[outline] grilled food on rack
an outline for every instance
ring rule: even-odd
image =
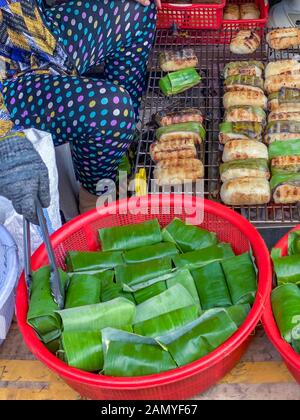
[[[290,173],[286,174],[282,174],[276,175],[271,178],[270,185],[272,191],[274,202],[278,204],[292,204],[296,203],[300,201],[300,173]]]
[[[294,74],[299,74],[300,72],[300,64],[297,60],[293,59],[288,59],[286,60],[280,60],[268,63],[265,70],[265,77],[266,79],[272,76],[283,74],[289,75]]]
[[[266,145],[260,142],[256,142],[251,140],[241,140],[237,141],[233,140],[226,143],[224,147],[223,156],[223,162],[229,162],[234,160],[257,159],[263,159],[268,160],[269,156],[268,153],[268,149]]]
[[[268,94],[274,93],[279,91],[283,87],[295,89],[294,88],[300,89],[300,73],[298,74],[283,74],[271,76],[265,79],[265,89]]]
[[[270,174],[267,160],[263,159],[247,159],[245,160],[240,160],[227,162],[220,165],[220,172],[222,183],[237,178],[251,177],[270,179]]]
[[[233,106],[241,106],[248,105],[258,107],[265,109],[267,108],[267,97],[265,96],[263,91],[259,88],[252,87],[248,86],[244,86],[242,87],[231,87],[229,91],[224,94],[223,99],[224,108],[227,109]]]
[[[227,4],[224,10],[223,17],[224,20],[239,20],[240,18],[240,8],[238,4],[229,4],[231,3]]]
[[[160,111],[155,115],[155,119],[156,123],[160,126],[166,126],[188,122],[194,122],[203,123],[203,116],[200,110],[196,108],[187,108],[178,110],[174,109],[173,111]]]
[[[221,198],[224,203],[228,205],[261,205],[266,204],[270,201],[271,197],[270,185],[268,181],[263,178],[251,177],[246,177],[242,178],[238,178],[230,180],[224,183],[221,188]]]
[[[265,135],[264,139],[266,144],[270,144],[277,141],[281,141],[295,139],[300,139],[300,122],[294,121],[272,121],[268,123],[266,128]]]
[[[291,121],[300,122],[300,110],[296,112],[286,112],[274,111],[269,114],[268,120],[269,122],[276,121]]]
[[[273,143],[269,146],[269,156],[270,156],[272,171],[273,168],[282,169],[286,170],[286,167],[291,166],[297,165],[298,157],[300,157],[300,140],[288,140],[284,141],[277,141]],[[293,171],[295,169],[290,169]]]
[[[175,161],[169,161],[165,163],[162,161],[157,164],[154,170],[154,178],[156,182],[159,186],[175,185],[189,182],[197,180],[203,178],[204,174],[204,169],[203,165],[201,161],[196,159],[179,159]]]
[[[231,122],[250,121],[254,122],[258,122],[264,126],[266,123],[266,114],[265,112],[262,108],[258,107],[248,106],[244,105],[246,106],[235,106],[230,108],[226,110],[224,118],[225,121]]]
[[[172,161],[178,159],[192,158],[196,158],[197,154],[196,148],[193,139],[185,139],[183,140],[174,140],[170,141],[156,142],[152,144],[150,150],[151,158],[156,162],[163,160],[167,160]]]
[[[251,54],[255,52],[258,48],[260,45],[260,41],[261,43],[260,37],[255,31],[249,30],[241,30],[237,33],[238,34],[232,38],[230,45],[230,50],[232,53],[239,54]]]
[[[259,88],[262,90],[264,89],[264,85],[263,81],[261,77],[252,76],[244,75],[235,75],[233,76],[229,76],[229,77],[225,79],[224,85],[225,87],[225,91],[230,91],[232,87],[236,87],[234,88],[248,86]]]
[[[199,73],[193,68],[186,68],[186,69],[173,72],[168,74],[159,81],[159,85],[161,90],[166,96],[170,96],[178,94],[187,90],[199,84],[201,80]]]
[[[293,173],[300,172],[300,156],[280,156],[272,158],[271,163],[271,167],[273,176],[274,175],[279,173],[277,172],[284,173],[289,172]]]
[[[269,97],[268,107],[270,111],[293,112],[300,109],[300,89],[282,88],[278,92],[272,93]]]
[[[262,77],[262,76],[264,69],[264,65],[262,62],[253,60],[251,61],[241,61],[231,62],[226,65],[224,69],[224,77],[225,79],[231,76],[238,75],[240,75]]]
[[[186,122],[188,123],[175,124],[159,128],[156,132],[156,137],[160,142],[171,141],[178,140],[176,141],[183,140],[192,139],[196,143],[201,144],[205,137],[206,133],[204,128],[201,123],[191,122]]]
[[[272,31],[267,34],[266,39],[270,47],[274,49],[279,50],[291,48],[296,47],[300,45],[300,29],[296,28],[279,28],[281,29],[276,29]]]
[[[259,19],[260,15],[260,11],[258,7],[255,3],[244,3],[246,4],[241,4],[239,8],[240,8],[240,15],[242,20],[250,19],[251,20],[255,19]]]
[[[166,51],[162,52],[159,57],[159,62],[161,69],[165,72],[169,72],[176,71],[188,68],[194,68],[198,66],[198,59],[195,52],[192,48],[184,48],[184,49],[173,51],[174,50]]]
[[[263,126],[256,122],[250,122],[244,121],[242,122],[224,122],[219,125],[219,140],[221,144],[225,144],[232,140],[240,140],[245,139],[257,141],[261,141],[262,139]]]

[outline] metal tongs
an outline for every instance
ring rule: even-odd
[[[47,251],[50,268],[50,283],[51,293],[55,303],[59,306],[59,310],[64,308],[64,291],[60,279],[60,275],[58,270],[54,253],[51,243],[48,230],[47,224],[44,215],[42,207],[39,201],[37,199],[36,204],[36,210],[39,223],[41,230],[44,243]],[[31,286],[32,282],[31,251],[30,224],[28,220],[24,218],[23,221],[24,249],[25,280],[27,285],[28,295],[30,297]]]

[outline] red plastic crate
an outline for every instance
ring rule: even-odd
[[[179,29],[218,29],[222,26],[223,10],[225,6],[226,0],[221,0],[221,4],[198,4],[184,5],[168,3],[162,3],[162,9],[158,13],[157,29],[167,29],[173,26],[174,22]]]
[[[126,399],[130,400],[185,399],[205,390],[217,382],[237,364],[248,346],[251,336],[264,310],[266,299],[270,294],[272,280],[269,253],[263,240],[256,229],[243,217],[229,208],[217,203],[186,195],[183,202],[182,195],[154,195],[120,201],[115,212],[115,202],[101,209],[92,211],[69,222],[50,237],[59,267],[64,268],[65,255],[68,250],[95,250],[99,248],[97,230],[100,228],[141,222],[158,217],[161,226],[165,226],[175,217],[185,218],[194,216],[196,209],[200,211],[204,208],[204,219],[201,226],[218,234],[219,240],[231,243],[235,252],[239,254],[248,251],[252,248],[258,269],[258,291],[252,310],[244,323],[234,335],[216,350],[205,357],[183,367],[159,374],[130,378],[111,377],[85,372],[68,366],[49,352],[39,340],[33,329],[27,323],[28,299],[24,275],[22,275],[18,286],[16,300],[16,313],[19,326],[26,344],[33,354],[80,394],[88,398],[110,400]],[[47,253],[43,244],[32,256],[32,267],[34,271],[47,263]],[[128,207],[132,210],[129,214]]]
[[[280,332],[278,328],[273,314],[271,302],[271,297],[270,295],[266,302],[266,306],[263,315],[262,320],[264,328],[270,340],[280,354],[284,361],[287,367],[298,383],[300,384],[300,357],[286,341],[282,339]],[[289,231],[274,247],[282,250],[282,255],[287,255],[288,249],[288,241]],[[300,225],[297,225],[293,230],[300,230]]]
[[[223,20],[222,24],[222,28],[227,29],[248,29],[263,28],[266,26],[268,18],[268,11],[269,9],[268,0],[257,0],[253,1],[249,0],[227,0],[226,4],[238,4],[240,5],[246,3],[256,3],[256,4],[260,10],[260,18],[256,19],[248,20],[249,19],[241,20]]]

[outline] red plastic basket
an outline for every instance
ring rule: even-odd
[[[205,4],[183,5],[168,3],[162,3],[162,9],[158,13],[157,29],[168,29],[175,23],[179,29],[218,29],[222,26],[223,10],[225,6],[226,0],[221,0],[221,4]]]
[[[242,20],[223,20],[222,25],[222,29],[246,29],[265,28],[268,18],[268,12],[269,8],[268,1],[266,0],[228,0],[227,3],[236,4],[252,3],[256,3],[260,11],[260,18],[251,20],[250,19]]]
[[[275,320],[273,314],[270,296],[266,302],[266,307],[262,319],[263,325],[266,332],[270,340],[280,354],[288,368],[299,384],[300,384],[300,357],[286,341],[282,339],[281,335],[278,328]],[[283,255],[287,255],[288,249],[288,233],[277,243],[275,247],[282,249]],[[300,230],[300,225],[299,225],[291,230]]]
[[[28,308],[26,287],[23,274],[18,285],[16,300],[16,312],[19,326],[25,342],[34,355],[44,363],[74,389],[83,396],[94,399],[104,399],[108,400],[127,399],[133,400],[140,399],[148,400],[163,399],[183,399],[194,395],[205,390],[218,381],[235,366],[246,349],[252,333],[261,317],[265,302],[270,293],[272,269],[268,251],[263,240],[255,228],[243,217],[223,205],[190,196],[184,196],[184,206],[182,206],[182,195],[154,195],[119,201],[116,214],[111,211],[115,207],[115,203],[98,211],[93,211],[70,222],[54,234],[51,239],[59,265],[64,269],[64,258],[68,250],[95,250],[99,248],[97,234],[98,228],[141,222],[157,217],[163,227],[176,216],[184,219],[204,207],[204,219],[201,226],[217,233],[220,240],[231,243],[235,252],[242,253],[252,248],[259,272],[258,291],[254,305],[247,319],[234,336],[212,353],[205,357],[181,368],[155,375],[131,378],[114,378],[84,372],[70,367],[51,354],[38,339],[34,331],[26,322]],[[45,247],[41,246],[34,254],[32,258],[33,269],[37,269],[47,263]],[[128,213],[128,206],[135,211]]]

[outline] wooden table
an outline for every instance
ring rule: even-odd
[[[224,399],[229,400],[245,400],[252,399],[275,400],[300,400],[300,387],[294,380],[285,367],[276,351],[268,341],[262,329],[259,327],[248,351],[236,368],[219,383],[203,394],[195,396],[194,399],[199,400],[211,399],[216,400]],[[18,330],[16,323],[13,322],[8,338],[0,348],[0,400],[14,399],[37,400],[76,400],[82,397],[70,388],[47,368],[33,357],[27,349]]]

